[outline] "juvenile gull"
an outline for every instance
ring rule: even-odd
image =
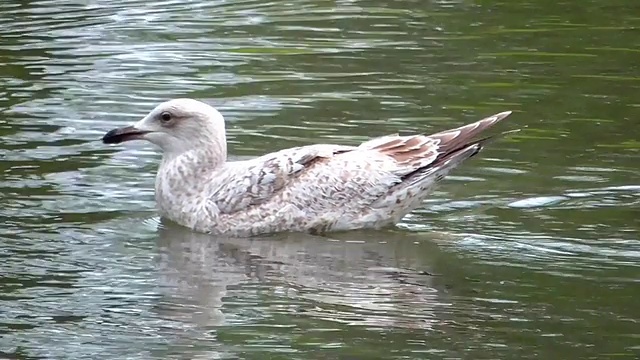
[[[224,118],[217,110],[206,104],[192,99],[174,99],[160,104],[141,120],[131,126],[110,130],[103,138],[104,143],[111,144],[136,139],[144,139],[160,147],[164,154],[156,176],[155,196],[160,215],[195,231],[232,236],[247,236],[287,231],[316,233],[390,226],[419,206],[436,184],[463,161],[479,152],[491,137],[475,140],[475,136],[508,116],[510,111],[503,112],[464,126],[430,135],[390,135],[369,140],[357,146],[321,144],[289,148],[244,161],[228,161]]]

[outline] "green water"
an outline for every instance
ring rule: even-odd
[[[357,1],[148,1],[0,0],[0,358],[15,359],[632,359],[640,357],[640,179],[640,2],[628,1]],[[195,234],[160,220],[154,210],[153,183],[159,155],[148,143],[106,146],[99,141],[105,131],[137,120],[160,101],[179,96],[195,97],[217,106],[227,119],[230,154],[235,157],[255,156],[286,147],[321,142],[356,144],[367,137],[396,132],[436,132],[509,109],[515,112],[499,129],[525,128],[521,133],[496,143],[453,173],[421,208],[405,218],[396,229],[335,234],[327,237],[288,234],[259,239],[224,239]]]

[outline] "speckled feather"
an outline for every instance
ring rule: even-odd
[[[160,105],[136,125],[149,130],[155,118],[168,109],[178,114],[182,120],[163,131],[172,135],[171,139],[147,136],[147,140],[158,143],[165,152],[156,179],[156,200],[161,215],[195,231],[234,236],[246,236],[287,231],[310,232],[324,232],[368,228],[378,228],[394,224],[421,204],[435,184],[463,161],[477,153],[488,139],[472,140],[476,136],[511,113],[503,112],[459,128],[430,135],[399,136],[393,135],[372,139],[357,146],[322,144],[285,149],[249,160],[231,162],[226,160],[226,142],[223,118],[216,110],[202,103],[188,99],[176,99]],[[168,145],[170,141],[180,141],[180,136],[169,132],[195,126],[208,128],[201,131],[189,131],[189,146]]]

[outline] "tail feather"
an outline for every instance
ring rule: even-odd
[[[403,179],[414,178],[410,181],[416,182],[429,175],[435,172],[439,172],[438,181],[448,174],[449,171],[456,167],[469,158],[478,154],[484,147],[492,142],[504,137],[510,134],[515,133],[520,131],[520,129],[516,129],[492,135],[464,144],[461,148],[455,149],[447,153],[443,153],[432,163],[427,167],[420,168],[404,176]]]
[[[473,138],[507,117],[513,112],[509,111],[506,111],[485,118],[470,124],[454,129],[444,131],[428,136],[431,138],[438,140],[438,152],[443,155],[451,152],[471,144]]]
[[[407,164],[409,169],[400,176],[401,181],[395,184],[387,193],[373,204],[373,208],[383,208],[388,209],[389,222],[394,223],[421,204],[436,184],[464,161],[480,152],[487,144],[508,134],[513,133],[520,130],[508,131],[478,139],[477,135],[507,117],[512,112],[508,111],[500,113],[461,127],[427,136],[422,135],[406,137],[392,136],[381,139],[376,139],[362,145],[367,148],[374,149],[391,157],[399,164]],[[400,156],[400,154],[417,156],[411,160]]]
[[[519,130],[508,131],[476,140],[476,136],[510,115],[512,111],[505,111],[457,128],[436,133],[428,136],[420,135],[413,137],[402,138],[403,141],[392,141],[374,147],[390,155],[400,163],[400,158],[396,152],[403,150],[403,163],[409,163],[413,167],[402,176],[403,180],[412,178],[419,174],[427,174],[438,170],[454,160],[456,166],[464,160],[477,154],[487,144],[505,135]],[[416,157],[407,159],[408,154],[414,155]],[[414,144],[411,148],[408,144]]]
[[[473,139],[479,134],[511,114],[511,110],[488,117],[467,125],[429,135],[420,134],[407,136],[391,135],[373,139],[363,143],[358,147],[377,151],[394,159],[398,165],[403,166],[408,174],[423,168],[431,167],[444,157],[473,143]]]

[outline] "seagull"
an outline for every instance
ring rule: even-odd
[[[101,140],[106,144],[116,144],[137,139],[146,140],[159,147],[163,154],[155,179],[155,197],[159,215],[193,231],[233,237],[246,237],[284,232],[303,232],[315,234],[361,229],[378,229],[395,225],[406,215],[420,206],[439,181],[465,160],[477,154],[495,135],[473,140],[477,135],[510,115],[511,111],[502,112],[464,126],[430,135],[419,134],[403,136],[396,134],[372,138],[356,146],[332,144],[315,144],[284,149],[247,160],[228,162],[225,121],[221,113],[209,105],[194,99],[180,98],[161,103],[136,124],[108,131]]]

